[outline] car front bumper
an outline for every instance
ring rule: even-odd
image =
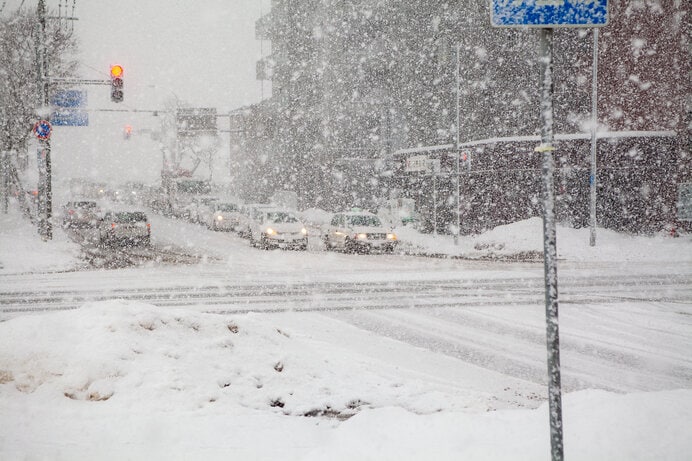
[[[280,234],[265,235],[265,242],[271,245],[275,245],[281,247],[306,247],[308,242],[307,236],[301,233],[278,233]]]

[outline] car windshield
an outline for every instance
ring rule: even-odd
[[[294,223],[299,221],[295,216],[290,213],[282,212],[268,212],[267,215],[267,220],[277,223]]]
[[[92,209],[95,209],[97,206],[95,202],[85,201],[83,202],[74,202],[69,205],[69,208]]]
[[[234,204],[221,203],[223,204],[217,204],[217,210],[223,212],[231,212],[238,211],[238,207]]]
[[[373,227],[380,227],[381,223],[379,219],[375,216],[363,215],[355,215],[351,216],[346,216],[348,225],[352,226]]]

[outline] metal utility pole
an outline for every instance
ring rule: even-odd
[[[437,237],[437,173],[433,169],[433,225],[433,229],[434,237]]]
[[[563,441],[560,356],[558,318],[558,297],[557,256],[554,187],[553,128],[553,112],[552,97],[553,89],[552,74],[553,30],[549,28],[542,28],[540,32],[541,99],[540,105],[542,126],[541,133],[541,144],[536,150],[542,153],[543,199],[543,221],[546,321],[547,331],[548,375],[551,451],[553,461],[563,461]]]
[[[460,44],[457,44],[456,49],[456,67],[455,71],[456,91],[456,147],[455,151],[456,163],[456,230],[454,234],[454,244],[458,246],[460,234],[460,160],[459,158],[461,154],[460,149],[460,94],[461,90],[460,85]]]
[[[593,28],[593,53],[592,76],[592,99],[591,122],[591,149],[590,162],[591,168],[589,185],[590,183],[590,246],[596,246],[596,207],[597,185],[597,167],[596,163],[597,147],[597,125],[598,121],[597,110],[597,86],[598,64],[598,45],[599,29]]]
[[[50,140],[48,137],[44,139],[39,139],[39,152],[38,156],[39,170],[39,183],[38,187],[39,193],[39,232],[45,241],[52,239],[52,204],[51,151]],[[48,65],[46,43],[46,15],[45,0],[39,0],[38,5],[37,13],[39,25],[38,36],[38,70],[39,86],[41,94],[41,102],[45,110],[49,110],[49,92]],[[46,121],[49,114],[45,114]]]
[[[8,179],[9,169],[7,164],[9,161],[9,155],[7,151],[2,151],[0,154],[0,177],[2,192],[2,205],[3,213],[8,215],[9,207],[9,177]]]

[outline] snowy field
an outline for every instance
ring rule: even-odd
[[[400,231],[402,246],[412,252],[436,254],[435,258],[405,255],[347,255],[325,252],[314,242],[307,253],[257,250],[233,236],[152,216],[154,245],[162,249],[176,245],[199,257],[199,263],[180,265],[149,263],[136,267],[108,270],[85,267],[79,247],[57,228],[53,242],[43,243],[28,224],[13,214],[0,216],[0,307],[0,459],[91,460],[95,459],[382,460],[548,460],[549,450],[541,264],[487,260],[541,252],[540,219],[501,227],[481,236],[463,238],[457,247],[450,239]],[[571,460],[689,460],[692,447],[692,243],[689,237],[629,237],[600,229],[597,248],[588,247],[588,230],[558,229],[562,306],[565,459]],[[452,291],[456,279],[463,290]],[[444,254],[465,259],[439,258]]]

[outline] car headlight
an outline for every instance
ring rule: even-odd
[[[397,238],[395,234],[393,233],[387,233],[386,237],[388,241],[389,240],[397,240]]]
[[[359,233],[358,235],[357,233],[357,239],[362,240],[366,240],[367,238],[367,234],[363,233]]]
[[[216,219],[219,221],[222,221],[224,219],[223,216],[219,215]]]
[[[271,228],[267,228],[265,232],[266,232],[267,235],[272,235],[276,234],[276,231]]]
[[[301,232],[303,235],[307,235],[307,233],[308,233],[306,228],[302,228],[301,231]]]

